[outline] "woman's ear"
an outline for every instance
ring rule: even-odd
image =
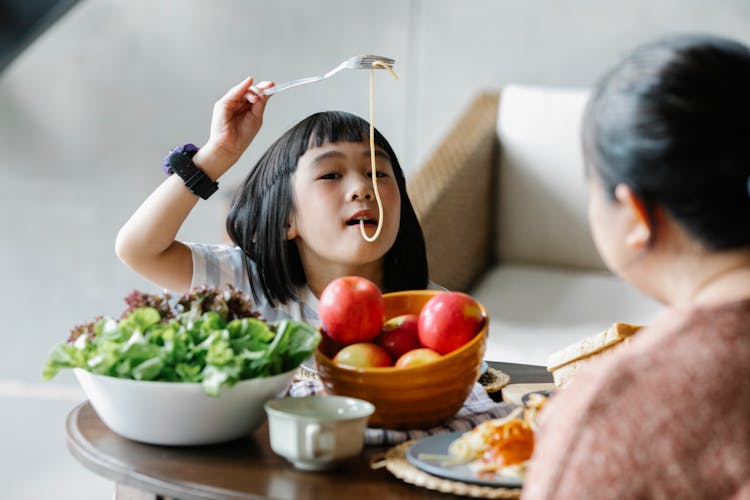
[[[286,225],[287,233],[287,240],[292,240],[296,238],[298,234],[297,235],[296,225],[294,221],[294,217],[290,215],[290,219],[289,221]]]
[[[630,219],[625,240],[627,245],[635,249],[645,248],[651,241],[653,234],[654,228],[644,201],[628,186],[624,184],[618,184],[615,189],[615,199],[626,209]]]

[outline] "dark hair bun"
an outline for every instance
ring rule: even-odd
[[[750,170],[750,49],[741,43],[713,36],[683,35],[662,40],[640,47],[604,77],[593,94],[584,120],[584,142],[587,162],[612,194],[617,184],[624,183],[641,196],[651,208],[655,205],[661,206],[694,237],[706,247],[715,250],[750,246],[750,197],[748,181]]]

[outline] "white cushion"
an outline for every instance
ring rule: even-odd
[[[582,116],[590,91],[583,89],[567,89],[532,86],[510,85],[502,88],[500,95],[497,130],[500,143],[498,242],[497,252],[502,260],[591,269],[605,269],[592,241],[587,220],[587,189],[583,162],[580,130]]]
[[[574,342],[595,334],[607,328],[614,322],[637,324],[649,324],[661,306],[609,272],[567,270],[516,264],[505,264],[492,269],[472,291],[472,295],[484,305],[490,317],[490,334],[485,359],[545,365],[549,354]]]

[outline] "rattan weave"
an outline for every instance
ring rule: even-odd
[[[495,132],[499,98],[499,92],[486,92],[478,95],[432,155],[408,182],[407,189],[425,235],[431,280],[449,289],[467,291],[480,275],[493,261],[494,235],[496,204],[497,136]]]

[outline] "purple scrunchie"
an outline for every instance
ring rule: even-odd
[[[199,148],[195,145],[190,143],[175,147],[164,157],[162,168],[165,175],[170,175],[174,173],[169,164],[169,159],[172,154],[176,153],[185,154],[191,158],[198,152]]]

